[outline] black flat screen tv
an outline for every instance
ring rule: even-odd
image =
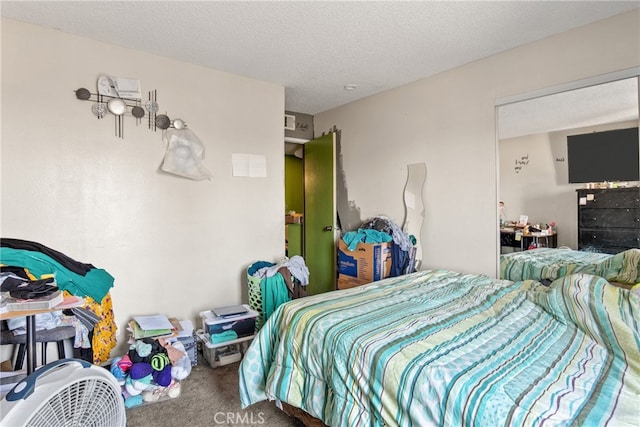
[[[638,127],[622,129],[567,136],[568,182],[572,183],[612,182],[625,181],[640,181],[640,147]]]

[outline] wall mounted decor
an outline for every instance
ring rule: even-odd
[[[124,138],[124,128],[123,117],[130,116],[135,118],[136,124],[140,124],[143,118],[147,115],[149,129],[155,131],[159,128],[165,130],[171,127],[178,129],[186,128],[186,123],[180,119],[171,120],[166,114],[158,115],[159,107],[157,100],[157,90],[148,91],[148,100],[142,105],[142,95],[139,80],[101,75],[97,80],[97,92],[93,93],[85,88],[80,88],[75,91],[76,99],[93,102],[90,110],[99,120],[110,114],[114,116],[115,124],[115,135],[120,138]]]

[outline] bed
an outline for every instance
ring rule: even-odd
[[[246,352],[239,369],[240,398],[243,408],[267,399],[286,403],[331,426],[387,425],[391,426],[464,425],[492,426],[505,425],[636,425],[640,417],[640,336],[637,325],[640,318],[640,297],[624,289],[614,287],[600,277],[582,274],[565,276],[548,287],[534,281],[509,281],[440,270],[419,272],[356,288],[312,296],[283,304],[267,321]]]
[[[513,281],[530,279],[548,283],[565,275],[577,273],[586,273],[600,276],[615,284],[631,285],[640,282],[640,249],[630,249],[614,255],[594,252],[578,251],[565,248],[539,248],[530,250],[509,253],[500,255],[500,278]]]

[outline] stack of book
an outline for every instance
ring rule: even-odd
[[[171,318],[171,319],[164,315],[153,315],[151,316],[135,316],[129,323],[128,329],[132,340],[137,340],[145,338],[149,338],[170,337],[175,336],[183,329],[177,319]]]
[[[63,302],[64,298],[62,291],[58,290],[46,296],[30,299],[22,299],[11,297],[8,293],[3,296],[3,304],[2,308],[6,311],[18,311],[41,310],[45,310],[53,308],[57,306]]]

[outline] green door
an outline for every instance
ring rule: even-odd
[[[335,236],[337,219],[335,193],[335,133],[331,133],[304,144],[304,254],[305,261],[310,273],[308,291],[311,295],[334,290],[336,281],[336,249]]]

